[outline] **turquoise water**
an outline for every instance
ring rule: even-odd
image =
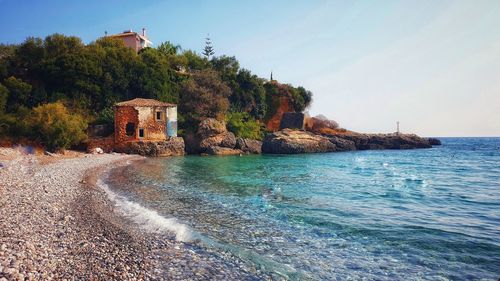
[[[342,280],[348,279],[385,280],[471,280],[475,279],[496,280],[500,277],[500,138],[442,138],[443,145],[429,149],[396,151],[391,150],[279,156],[207,157],[192,156],[171,158],[154,158],[136,162],[115,172],[107,181],[111,189],[124,198],[156,212],[162,218],[175,218],[176,222],[186,226],[191,234],[187,241],[230,252],[263,269],[291,279]],[[154,223],[155,218],[149,218],[146,223]],[[167,229],[176,232],[176,226]]]

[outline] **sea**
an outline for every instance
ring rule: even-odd
[[[500,276],[500,138],[440,138],[443,144],[429,149],[360,151],[294,155],[192,156],[161,158],[147,158],[113,170],[99,182],[119,209],[147,231],[172,233],[177,240],[228,253],[276,277],[291,280],[498,280]]]

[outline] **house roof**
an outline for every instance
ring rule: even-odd
[[[172,107],[177,106],[176,104],[168,103],[152,99],[136,98],[135,99],[127,101],[120,102],[115,104],[115,106],[129,106],[146,107],[157,106],[168,107]]]
[[[152,44],[152,42],[146,37],[136,32],[130,31],[129,31],[121,33],[112,35],[108,35],[108,37],[115,37],[113,38],[120,37],[134,36],[138,37],[143,40],[150,44]]]

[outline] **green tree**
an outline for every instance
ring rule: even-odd
[[[185,50],[182,55],[184,56],[187,62],[187,67],[189,71],[200,71],[211,67],[207,59],[202,57],[195,52],[190,50]]]
[[[7,103],[9,94],[9,90],[4,86],[1,83],[0,86],[0,115],[4,113],[6,108]]]
[[[181,46],[179,45],[175,45],[169,41],[168,41],[161,43],[157,48],[157,50],[161,53],[165,55],[177,55],[180,50],[181,50]]]
[[[84,131],[87,128],[87,124],[81,116],[74,114],[70,114],[67,109],[62,103],[56,102],[35,107],[30,118],[30,123],[35,139],[45,146],[48,150],[53,151],[69,148],[72,145],[78,144],[86,138],[86,135]]]
[[[203,54],[208,61],[212,55],[213,56],[215,54],[214,50],[212,46],[211,40],[209,36],[207,36],[205,42],[205,46],[203,52]]]
[[[4,80],[3,84],[7,88],[9,92],[9,96],[7,109],[11,112],[14,111],[21,106],[28,106],[29,104],[30,95],[32,88],[31,84],[26,83],[20,79],[18,79],[12,76]]]
[[[192,75],[192,77],[184,82],[181,91],[181,100],[179,106],[180,113],[182,114],[188,125],[196,127],[199,122],[205,118],[216,118],[223,121],[226,113],[229,108],[229,103],[228,98],[231,92],[229,87],[221,80],[216,72],[212,70],[205,70]]]
[[[251,115],[245,112],[229,112],[226,118],[227,126],[228,130],[234,133],[238,137],[253,139],[262,140],[263,134],[262,128],[259,122],[254,119]]]

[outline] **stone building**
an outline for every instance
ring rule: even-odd
[[[177,105],[163,102],[151,99],[136,98],[132,100],[117,103],[114,107],[115,120],[114,121],[114,137],[115,145],[118,145],[129,142],[165,141],[171,138],[177,137]]]

